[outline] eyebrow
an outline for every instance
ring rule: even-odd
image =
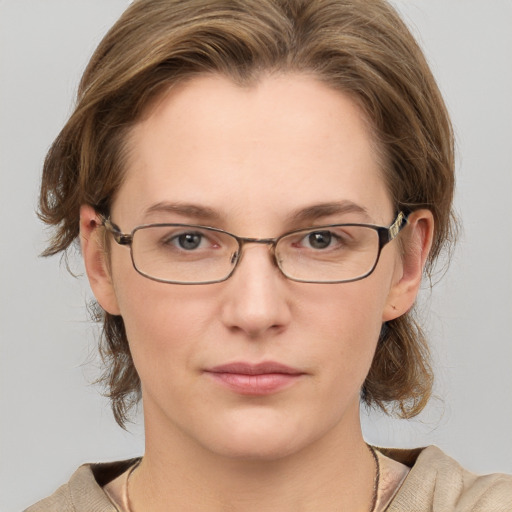
[[[210,221],[217,222],[222,219],[222,215],[215,210],[209,207],[192,204],[180,203],[160,202],[151,206],[144,211],[144,216],[147,216],[153,213],[171,213],[202,220],[205,221]]]
[[[320,219],[324,217],[353,213],[361,215],[366,223],[372,221],[367,209],[351,201],[343,200],[344,201],[321,203],[297,209],[285,217],[287,223],[294,224],[303,223]],[[206,222],[219,222],[225,217],[216,210],[206,206],[184,203],[173,203],[164,201],[154,204],[145,210],[144,217],[155,213],[167,213],[176,214]]]
[[[288,217],[288,222],[293,223],[302,223],[319,219],[325,217],[350,213],[356,213],[362,216],[365,222],[371,222],[372,220],[367,209],[351,201],[344,200],[342,201],[316,204],[303,208],[301,208],[291,213]]]

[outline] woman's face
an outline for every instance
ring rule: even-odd
[[[181,441],[229,457],[279,458],[328,439],[342,438],[359,430],[359,393],[372,361],[382,322],[399,315],[411,305],[394,302],[404,269],[395,241],[384,248],[376,270],[365,280],[341,284],[305,284],[286,279],[273,263],[267,245],[247,244],[241,261],[233,276],[225,282],[203,285],[164,284],[147,279],[134,270],[127,247],[111,244],[111,294],[96,286],[97,298],[106,310],[123,317],[136,369],[141,379],[147,436],[178,436]],[[145,223],[184,223],[209,225],[246,237],[276,237],[285,232],[314,225],[355,222],[389,225],[395,216],[362,113],[351,99],[310,77],[287,74],[262,78],[255,86],[240,87],[225,78],[213,75],[198,77],[169,91],[129,135],[127,175],[111,210],[111,220],[125,232]]]

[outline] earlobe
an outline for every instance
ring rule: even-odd
[[[407,226],[401,234],[403,247],[399,273],[390,290],[383,313],[383,322],[394,319],[404,314],[413,306],[422,281],[424,267],[432,244],[434,227],[434,220],[431,210],[421,209],[410,214]]]
[[[101,222],[94,208],[88,205],[82,205],[80,209],[80,243],[85,266],[91,288],[99,304],[104,310],[113,315],[119,315],[120,313],[111,276],[106,254],[100,233]]]

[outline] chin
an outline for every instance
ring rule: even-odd
[[[229,421],[224,429],[221,425],[211,425],[218,428],[209,428],[208,438],[203,440],[203,445],[212,452],[220,456],[237,460],[270,461],[282,459],[300,451],[313,442],[315,438],[320,437],[320,432],[309,432],[303,421],[294,421],[292,417],[285,420],[279,415],[272,416],[271,414],[263,415],[246,414],[244,418],[240,418],[236,421]]]
[[[301,450],[300,443],[291,443],[289,439],[278,439],[266,437],[254,438],[247,439],[243,438],[233,439],[216,446],[212,450],[217,455],[229,459],[248,462],[270,462],[280,460],[290,456]]]

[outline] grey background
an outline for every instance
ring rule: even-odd
[[[84,304],[90,293],[85,278],[72,278],[57,258],[38,259],[46,236],[34,213],[42,161],[49,146],[69,114],[78,79],[95,45],[129,2],[125,0],[0,0],[0,430],[0,511],[18,510],[55,490],[81,462],[131,457],[143,452],[141,419],[125,433],[114,424],[108,404],[91,383],[97,375],[95,348],[96,329],[87,319]],[[512,2],[508,0],[486,2],[473,0],[402,0],[396,2],[425,49],[453,117],[458,143],[458,189],[456,203],[465,228],[450,270],[441,283],[421,295],[437,370],[436,398],[421,417],[409,422],[390,420],[376,414],[362,417],[368,441],[380,445],[413,446],[436,443],[471,470],[512,472],[512,331],[512,229],[511,225],[512,167]],[[83,271],[78,257],[70,259],[72,268],[79,273]]]

